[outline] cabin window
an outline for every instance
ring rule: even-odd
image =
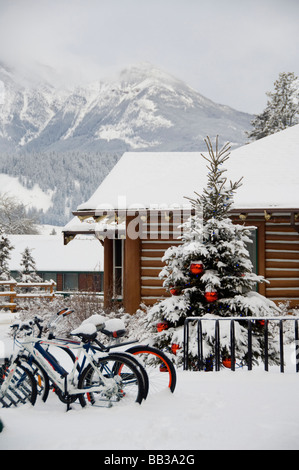
[[[122,298],[123,292],[123,257],[124,245],[123,240],[116,239],[112,242],[114,243],[113,256],[113,284],[114,288],[113,294],[114,298]]]
[[[247,250],[248,250],[253,267],[252,272],[256,274],[258,274],[258,251],[257,247],[258,229],[250,231],[250,235],[249,237],[252,241],[252,243],[246,243]],[[257,283],[253,286],[252,290],[254,291],[258,291],[258,283]]]
[[[254,230],[251,230],[250,233],[250,237],[249,237],[252,241],[252,243],[248,243],[246,244],[250,257],[250,259],[253,265],[253,271],[256,275],[258,272],[258,264],[257,260],[258,260],[257,240],[257,235],[258,229]]]
[[[63,283],[63,290],[67,290],[76,291],[78,290],[78,273],[64,273],[63,278],[64,276]]]
[[[45,272],[41,273],[38,273],[39,276],[43,278],[41,279],[45,282],[48,281],[50,282],[52,280],[57,283],[57,273],[53,272]]]

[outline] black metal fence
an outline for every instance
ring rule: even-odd
[[[193,317],[186,318],[184,326],[184,371],[189,369],[189,326],[191,322],[195,323],[197,330],[197,370],[204,370],[205,364],[203,353],[203,335],[202,322],[211,321],[215,322],[215,349],[214,362],[216,371],[220,371],[221,365],[221,361],[220,352],[221,348],[220,339],[220,323],[223,321],[230,321],[230,356],[231,370],[235,371],[235,352],[236,348],[235,335],[235,322],[247,322],[247,328],[248,332],[247,345],[248,351],[246,363],[248,370],[252,370],[253,359],[252,336],[252,326],[255,321],[263,322],[264,338],[264,370],[269,371],[269,356],[268,352],[269,344],[269,321],[278,322],[279,328],[279,352],[280,372],[284,372],[285,363],[284,358],[284,330],[283,325],[285,321],[294,322],[295,363],[295,370],[299,373],[299,339],[298,324],[299,318],[288,316],[286,317],[224,317],[220,319],[213,318]]]

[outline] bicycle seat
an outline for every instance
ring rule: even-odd
[[[106,321],[103,329],[101,329],[101,332],[110,337],[117,338],[124,336],[126,332],[125,326],[122,320],[118,319],[111,319],[107,321]]]
[[[97,331],[96,326],[90,323],[86,323],[88,324],[83,324],[81,325],[76,329],[71,332],[70,335],[80,337],[83,341],[84,342],[94,341],[97,335]]]
[[[97,330],[101,330],[105,325],[106,318],[102,315],[98,314],[94,314],[82,322],[82,324],[91,323],[95,325],[97,329]]]

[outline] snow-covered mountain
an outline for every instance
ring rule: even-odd
[[[88,199],[125,151],[201,151],[206,149],[203,139],[208,135],[212,138],[218,134],[221,142],[230,141],[233,146],[240,146],[246,142],[245,130],[249,130],[252,116],[215,103],[198,93],[183,82],[148,64],[132,67],[122,71],[114,80],[104,80],[71,88],[59,85],[55,71],[49,70],[39,76],[28,78],[0,63],[0,193],[7,192],[22,201],[30,209],[37,209],[41,222],[59,225],[67,222],[77,205]]]
[[[33,86],[25,82],[13,71],[4,66],[0,62],[0,151],[14,151],[18,149],[25,149],[27,144],[39,137],[41,133],[58,110],[65,96],[65,92],[59,94],[55,88],[45,81],[37,83]]]
[[[227,106],[217,104],[206,98],[183,82],[148,64],[132,67],[122,71],[115,81],[97,81],[87,85],[69,89],[61,89],[45,81],[35,81],[34,85],[24,82],[11,70],[0,64],[0,151],[36,152],[53,151],[62,152],[74,149],[91,152],[123,152],[129,150],[176,151],[204,150],[203,140],[208,134],[211,138],[218,134],[222,142],[229,141],[236,146],[246,143],[245,131],[250,129],[251,115],[233,109]]]

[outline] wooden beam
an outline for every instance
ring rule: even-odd
[[[140,306],[141,300],[141,242],[140,238],[133,239],[128,236],[125,241],[123,276],[123,301],[125,310],[127,313],[134,314]],[[126,223],[127,227],[128,225],[134,217],[127,217]],[[127,229],[126,232],[128,234]]]
[[[104,307],[107,308],[110,304],[112,299],[113,293],[113,240],[106,238],[104,241]]]

